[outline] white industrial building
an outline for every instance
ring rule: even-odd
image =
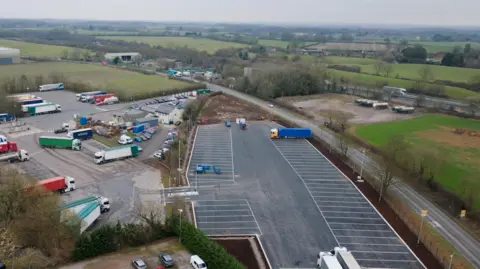
[[[18,49],[10,48],[0,47],[0,64],[10,64],[19,63],[20,61],[20,50]]]
[[[142,107],[141,110],[154,114],[158,119],[160,123],[164,124],[168,124],[175,123],[179,121],[181,122],[183,113],[184,110],[177,105],[167,104],[161,104],[157,105],[147,105]]]
[[[108,61],[112,61],[116,58],[118,57],[122,62],[131,62],[135,60],[140,60],[142,56],[141,55],[140,53],[134,52],[130,52],[126,53],[106,53],[104,56],[104,58]]]

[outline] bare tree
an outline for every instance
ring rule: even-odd
[[[380,75],[382,72],[384,68],[384,62],[380,61],[376,61],[374,65],[375,74],[378,75]]]
[[[345,133],[345,132],[351,125],[349,122],[349,116],[345,113],[338,113],[340,114],[336,115],[334,120],[335,120],[334,124],[340,133]]]
[[[145,202],[141,205],[133,210],[133,214],[141,221],[148,225],[149,227],[154,228],[159,223],[163,223],[165,218],[165,211],[163,207],[163,205],[158,202],[154,202],[152,201],[150,202]]]
[[[415,100],[415,106],[418,107],[422,107],[424,106],[426,101],[426,97],[422,94],[419,94]]]
[[[385,77],[389,77],[390,75],[393,71],[393,66],[390,64],[385,64],[383,70],[384,75]]]
[[[82,57],[84,62],[85,62],[90,59],[91,55],[90,51],[88,50],[83,50]]]
[[[337,140],[341,155],[345,158],[346,157],[347,157],[349,147],[347,138],[346,137],[344,134],[341,134],[338,140]]]
[[[62,51],[61,58],[64,59],[68,59],[69,55],[69,51],[70,50],[66,49]]]
[[[434,75],[432,70],[430,66],[428,65],[424,65],[419,69],[418,73],[420,77],[421,80],[427,82],[433,80],[434,80]]]

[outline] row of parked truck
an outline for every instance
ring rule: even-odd
[[[363,99],[357,99],[353,102],[358,105],[366,107],[372,107],[375,109],[387,109],[389,108],[389,104],[385,102],[380,102],[375,100]],[[405,114],[410,113],[414,113],[415,109],[414,107],[406,106],[394,106],[391,108],[393,112],[401,113]]]
[[[99,105],[105,105],[112,104],[120,102],[119,101],[118,97],[113,93],[108,93],[105,91],[92,91],[90,92],[85,92],[77,94],[76,93],[76,97],[77,101]]]

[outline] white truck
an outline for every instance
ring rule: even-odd
[[[84,198],[63,204],[60,208],[62,221],[68,221],[71,216],[75,217],[79,222],[80,234],[82,233],[95,222],[102,213],[109,212],[110,208],[110,203],[108,198],[99,196],[89,196]]]
[[[28,112],[27,113],[32,116],[36,115],[52,113],[58,113],[62,111],[62,109],[60,105],[56,104],[42,104],[42,105],[31,107],[28,108]]]
[[[388,103],[384,102],[380,102],[378,103],[374,103],[373,106],[374,109],[388,109]]]
[[[22,162],[29,160],[30,157],[29,156],[27,151],[22,149],[21,149],[16,152],[9,153],[3,154],[0,155],[0,161],[7,161],[12,163],[17,161]]]
[[[392,106],[392,111],[399,113],[406,114],[414,113],[415,112],[415,108],[414,107],[402,106],[394,106],[393,108]]]
[[[95,153],[95,157],[94,161],[96,164],[100,164],[112,161],[124,159],[138,156],[139,153],[138,146],[139,145],[133,144],[129,145],[128,145],[110,148],[100,151]]]
[[[336,247],[328,252],[320,252],[317,256],[317,269],[363,269],[358,263],[351,253],[344,247]]]
[[[57,83],[55,84],[48,84],[39,86],[39,91],[41,92],[45,91],[58,90],[63,90],[64,88],[64,84],[62,83]]]

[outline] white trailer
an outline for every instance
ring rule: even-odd
[[[95,153],[95,163],[100,164],[107,162],[121,159],[125,159],[130,157],[134,157],[138,155],[138,146],[135,144],[131,145],[129,145],[116,147],[103,150]]]
[[[110,203],[108,198],[99,196],[95,196],[91,195],[93,196],[88,196],[84,198],[66,203],[60,206],[61,216],[61,221],[68,220],[68,217],[73,215],[77,215],[88,205],[92,202],[98,202],[100,206],[100,212],[103,213],[109,212],[110,208]]]
[[[64,84],[62,83],[57,83],[55,84],[48,84],[39,86],[39,90],[40,92],[44,91],[59,90],[63,90],[64,88]]]
[[[61,106],[57,104],[49,104],[47,105],[42,105],[34,107],[34,115],[51,113],[56,112],[61,112]],[[33,109],[28,109],[31,110]]]
[[[53,104],[50,102],[46,102],[45,99],[43,103],[31,104],[27,105],[23,105],[21,106],[22,108],[22,112],[26,113],[28,112],[28,108],[31,107],[35,107],[40,105]]]
[[[23,162],[29,160],[29,156],[27,151],[22,149],[19,151],[0,155],[0,161],[5,161],[14,162],[18,161]]]
[[[98,219],[101,214],[101,207],[99,202],[98,201],[94,201],[89,203],[76,215],[78,218],[80,222],[80,234],[82,233],[88,228]]]
[[[363,269],[358,263],[351,253],[344,247],[336,247],[328,252],[320,252],[317,256],[317,269]]]
[[[329,252],[320,252],[317,256],[317,264],[316,268],[319,269],[343,269],[341,265],[335,256],[335,255]]]
[[[374,103],[373,106],[374,109],[388,109],[388,103]]]

